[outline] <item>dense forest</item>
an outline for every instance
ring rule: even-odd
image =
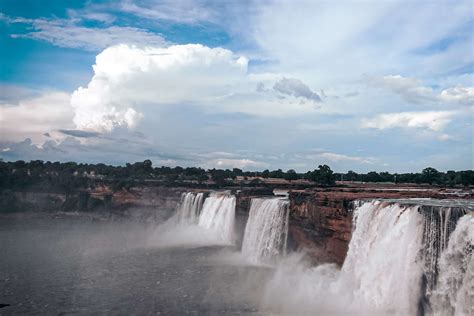
[[[293,170],[284,171],[280,169],[271,171],[267,170],[256,172],[243,171],[237,168],[231,169],[204,169],[196,167],[154,167],[151,161],[147,160],[123,166],[112,166],[101,163],[97,164],[86,164],[71,162],[64,163],[35,160],[30,162],[20,161],[10,162],[0,161],[0,189],[20,189],[32,186],[54,188],[66,192],[81,188],[89,188],[101,184],[108,184],[115,190],[125,189],[140,184],[156,185],[211,184],[216,186],[237,185],[244,183],[248,185],[265,185],[269,179],[283,179],[293,183],[297,180],[307,180],[307,185],[335,185],[337,181],[407,183],[449,186],[466,186],[474,184],[474,170],[440,172],[433,168],[425,168],[419,173],[401,173],[377,172],[373,171],[365,174],[359,174],[353,171],[345,173],[334,173],[328,165],[319,165],[315,170],[304,173],[298,173]]]

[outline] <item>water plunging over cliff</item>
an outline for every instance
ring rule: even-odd
[[[242,252],[250,260],[254,262],[266,261],[286,252],[286,246],[288,231],[289,201],[285,199],[275,198],[268,199],[258,198],[254,198],[251,202],[249,216],[245,230],[242,248]]]
[[[474,216],[466,215],[459,220],[455,229],[450,238],[445,251],[443,252],[439,261],[439,272],[437,285],[432,294],[430,300],[433,315],[474,315]]]
[[[204,199],[205,193],[196,193],[188,192],[181,195],[181,199],[177,206],[175,215],[166,222],[156,227],[149,239],[149,243],[156,247],[201,246],[219,245],[224,246],[234,243],[235,197],[226,192],[222,193],[215,192],[210,194],[210,196]]]
[[[235,196],[219,193],[214,193],[205,199],[199,219],[198,224],[200,226],[213,231],[218,235],[222,242],[230,244],[234,243],[234,232],[235,210],[236,203]]]
[[[446,203],[432,204],[427,201],[403,201],[395,203],[390,201],[375,201],[364,204],[356,209],[354,216],[355,229],[349,246],[349,250],[342,269],[342,274],[346,281],[355,288],[354,299],[369,301],[370,305],[377,308],[390,309],[405,312],[409,314],[422,313],[429,313],[431,309],[430,298],[437,287],[437,281],[439,273],[439,262],[459,219],[467,213],[467,208],[461,205],[450,205]],[[471,235],[474,227],[470,227]]]
[[[447,206],[439,205],[435,206],[429,205],[421,205],[418,211],[423,215],[424,219],[423,242],[420,250],[420,254],[423,259],[422,263],[423,267],[422,300],[423,309],[428,313],[431,309],[431,296],[437,287],[440,270],[440,260],[444,255],[452,234],[454,232],[461,217],[465,215],[467,211],[464,207],[454,206]],[[474,226],[470,229],[474,231]],[[474,296],[473,303],[474,305]]]
[[[402,206],[396,203],[390,203],[376,201],[363,204],[354,211],[354,229],[347,256],[342,268],[340,281],[342,288],[352,289],[351,305],[356,305],[356,309],[360,303],[362,308],[368,305],[371,309],[387,311],[394,310],[401,312],[407,315],[415,315],[417,310],[422,270],[420,264],[417,263],[419,250],[422,244],[423,232],[423,217],[417,210],[418,206]]]
[[[202,206],[203,205],[204,195],[203,193],[196,193],[188,192],[181,195],[181,200],[177,208],[177,216],[180,223],[192,224],[196,224],[198,221]]]
[[[269,282],[265,306],[284,313],[309,313],[336,314],[340,313],[390,315],[474,315],[474,266],[473,261],[474,235],[474,215],[472,201],[462,205],[452,201],[434,201],[392,200],[355,203],[356,207],[353,217],[353,231],[347,255],[342,267],[339,271],[336,266],[327,264],[311,267],[285,262],[278,266],[273,280]]]

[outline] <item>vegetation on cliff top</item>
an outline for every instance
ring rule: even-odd
[[[291,170],[285,172],[280,169],[271,171],[267,170],[259,172],[244,171],[237,168],[231,169],[211,169],[207,170],[196,167],[153,167],[152,162],[148,160],[122,166],[113,166],[102,164],[86,164],[71,162],[64,163],[35,160],[28,162],[22,161],[8,162],[0,161],[0,190],[11,189],[23,189],[32,186],[54,188],[66,193],[82,188],[89,188],[99,184],[108,184],[115,190],[126,189],[139,183],[166,185],[194,184],[199,185],[205,184],[219,187],[235,185],[259,186],[274,180],[288,181],[292,183],[299,181],[301,185],[334,185],[336,180],[368,182],[385,182],[427,184],[431,184],[451,186],[461,185],[465,186],[474,184],[474,170],[440,172],[433,168],[426,168],[420,173],[414,173],[392,174],[388,172],[377,172],[373,171],[366,174],[359,174],[352,171],[345,173],[334,173],[328,165],[320,165],[312,171],[301,173]]]

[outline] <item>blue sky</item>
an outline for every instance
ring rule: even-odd
[[[24,1],[0,0],[0,157],[7,160],[32,159],[110,163],[115,164],[151,159],[155,165],[216,167],[255,170],[283,168],[307,171],[324,162],[336,170],[411,172],[430,166],[443,170],[473,169],[474,49],[474,8],[470,1],[267,1],[168,1],[154,0],[132,1]]]

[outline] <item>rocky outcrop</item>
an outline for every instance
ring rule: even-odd
[[[292,192],[290,195],[290,210],[289,243],[290,247],[294,249],[306,251],[313,260],[319,262],[331,262],[342,264],[346,254],[351,236],[352,222],[352,213],[349,207],[350,204],[348,200],[339,197],[331,199],[324,195],[308,193]]]

